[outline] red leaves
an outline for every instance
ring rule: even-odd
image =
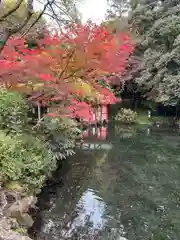
[[[40,74],[39,76],[40,80],[45,81],[56,82],[56,80],[53,76],[52,78],[52,75],[48,74]]]
[[[6,84],[12,87],[17,87],[18,82],[29,86],[30,81],[32,85],[31,94],[35,94],[38,91],[43,94],[43,103],[65,100],[70,100],[71,104],[67,107],[69,116],[83,118],[88,120],[92,118],[93,112],[91,106],[87,103],[79,102],[76,100],[71,101],[73,96],[76,99],[83,99],[88,96],[84,96],[83,85],[77,89],[73,88],[73,83],[78,79],[93,87],[102,97],[100,103],[105,104],[112,104],[117,101],[112,92],[97,85],[95,80],[101,79],[105,75],[110,75],[113,73],[120,75],[124,72],[128,58],[133,50],[133,45],[128,34],[121,34],[113,35],[107,31],[104,27],[89,23],[82,25],[76,25],[73,29],[68,26],[60,36],[56,33],[52,36],[49,32],[45,35],[44,39],[38,40],[38,48],[28,49],[24,39],[16,37],[10,38],[0,57],[0,84]],[[43,87],[38,87],[43,83]],[[56,116],[51,113],[50,116]]]
[[[113,93],[106,88],[101,88],[103,87],[99,88],[99,92],[103,95],[103,97],[101,101],[101,104],[106,105],[110,104],[114,104],[118,102],[117,98],[115,97]]]
[[[47,115],[50,117],[57,117],[59,115],[55,113],[48,113]]]
[[[75,100],[72,100],[71,103],[67,109],[69,113],[70,116],[74,118],[77,118],[82,119],[89,122],[90,121],[92,121],[93,117],[93,112],[92,107],[88,104],[84,102],[80,102]]]

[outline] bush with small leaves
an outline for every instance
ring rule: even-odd
[[[82,131],[78,128],[78,124],[73,120],[69,118],[64,117],[64,118],[49,117],[45,117],[44,121],[41,123],[40,128],[40,132],[39,132],[41,136],[45,136],[46,140],[48,143],[48,147],[53,153],[54,158],[57,159],[64,159],[69,156],[75,154],[74,149],[75,145],[75,141],[78,136],[81,135]]]
[[[137,117],[137,113],[134,111],[133,111],[130,109],[121,108],[120,110],[115,117],[114,120],[127,124],[131,124],[136,122]]]
[[[0,88],[0,129],[3,129],[6,133],[11,134],[21,134],[27,126],[28,120],[28,116],[27,114],[28,110],[28,106],[25,99],[24,99],[22,95],[16,92],[13,92],[8,90],[4,88]]]
[[[46,177],[48,177],[51,172],[56,169],[57,165],[55,160],[51,151],[47,149],[46,145],[41,142],[40,140],[35,137],[22,135],[20,136],[13,136],[7,135],[2,131],[0,131],[0,177],[4,183],[11,181],[19,181],[26,187],[32,189],[39,189],[43,184]]]
[[[68,118],[62,117],[64,118],[44,117],[44,120],[34,130],[28,123],[28,105],[26,101],[20,93],[10,91],[4,88],[0,88],[0,164],[0,179],[3,179],[4,183],[11,181],[20,181],[23,186],[27,186],[27,188],[38,189],[42,186],[46,177],[56,169],[58,159],[63,159],[74,154],[75,140],[76,138],[81,132],[76,122]]]

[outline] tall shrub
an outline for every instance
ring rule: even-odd
[[[28,108],[27,104],[25,100],[20,93],[8,91],[8,90],[4,88],[0,88],[0,128],[4,130],[5,132],[13,134],[21,134],[27,126],[28,120],[27,114],[28,110]]]
[[[32,187],[36,189],[37,188],[41,187],[45,179],[56,166],[56,162],[53,158],[52,152],[46,148],[46,146],[38,139],[34,137],[30,136],[14,136],[6,135],[4,132],[0,131],[0,178],[2,182],[15,181],[19,181],[23,184],[28,188],[31,189]]]

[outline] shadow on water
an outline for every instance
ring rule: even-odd
[[[64,166],[57,172],[55,177],[57,184],[45,187],[39,199],[39,209],[33,229],[34,234],[33,239],[56,240],[150,240],[180,240],[180,234],[180,133],[171,129],[163,129],[150,131],[150,129],[136,129],[133,127],[111,126],[106,136],[100,138],[89,138],[85,139],[85,146],[78,146],[77,154],[64,163]]]

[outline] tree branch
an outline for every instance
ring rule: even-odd
[[[11,35],[9,31],[10,30],[5,30],[1,40],[0,47],[0,53],[1,53],[3,49],[6,44],[6,43]]]
[[[7,17],[16,11],[20,6],[23,1],[24,0],[18,0],[15,6],[13,7],[15,8],[13,8],[6,13],[2,16],[0,18],[0,22],[4,21],[6,17]],[[0,3],[1,5],[1,1]]]
[[[0,53],[1,53],[8,40],[12,35],[17,33],[18,32],[24,27],[25,27],[27,23],[30,19],[33,13],[33,1],[35,0],[28,0],[27,3],[27,14],[25,19],[22,24],[19,25],[15,27],[10,29],[6,28],[3,35],[2,42],[0,46]]]
[[[32,29],[35,25],[41,18],[45,12],[49,4],[49,6],[51,6],[55,0],[52,0],[51,2],[48,0],[46,4],[45,4],[43,9],[37,18],[30,26],[22,36],[23,38],[31,29],[31,27]]]
[[[75,48],[69,55],[68,59],[64,68],[62,71],[63,72],[60,72],[59,76],[58,74],[58,79],[62,79],[61,78],[67,69],[71,59],[73,56],[75,52]]]

